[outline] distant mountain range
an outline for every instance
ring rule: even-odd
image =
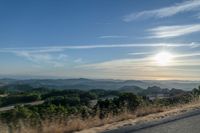
[[[167,88],[163,89],[157,86],[148,87],[147,89],[143,89],[139,87],[135,86],[125,86],[119,89],[120,92],[130,92],[140,95],[144,96],[153,95],[157,95],[161,94],[171,96],[175,96],[177,95],[186,93],[187,92],[181,89],[174,89],[176,88],[169,89]]]
[[[192,81],[166,80],[168,81],[160,80],[162,81],[156,80],[96,80],[90,79],[81,78],[77,79],[30,79],[26,80],[8,79],[0,79],[0,87],[4,86],[11,87],[18,85],[28,85],[34,88],[43,87],[45,87],[53,89],[78,89],[85,90],[96,89],[115,90],[124,89],[124,91],[126,90],[135,89],[133,90],[137,92],[141,89],[147,89],[148,87],[157,86],[163,89],[167,89],[165,88],[171,89],[173,88],[185,90],[193,90],[191,89],[196,88],[200,85],[200,81]]]

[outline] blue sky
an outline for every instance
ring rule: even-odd
[[[7,77],[46,78],[77,78],[81,77],[88,78],[115,79],[146,79],[153,80],[161,79],[200,80],[200,40],[199,36],[200,32],[200,0],[151,0],[151,4],[144,0],[64,0],[36,0],[32,1],[26,0],[0,0],[0,59],[1,63],[0,68],[0,77]],[[164,65],[159,64],[161,59],[166,60]],[[162,57],[165,52],[164,56],[168,56],[171,58]],[[159,61],[156,57],[159,56]]]

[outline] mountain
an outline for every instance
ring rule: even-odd
[[[131,90],[136,92],[141,90],[140,89],[140,88],[145,89],[149,87],[155,86],[159,86],[161,90],[162,89],[166,88],[170,89],[173,88],[187,90],[193,90],[191,89],[196,88],[200,85],[200,81],[175,81],[177,80],[162,81],[154,80],[156,81],[150,80],[96,80],[90,79],[80,78],[78,79],[30,79],[26,80],[8,79],[0,79],[0,87],[4,86],[13,85],[21,85],[25,84],[30,86],[34,88],[43,87],[45,87],[53,89],[83,89],[81,90],[96,89],[114,90],[123,89],[128,90],[133,89]]]
[[[121,92],[132,92],[136,94],[141,93],[145,90],[137,86],[125,86],[123,87],[122,87],[118,90]]]
[[[174,96],[178,95],[183,94],[186,92],[180,89],[176,89],[172,88],[169,93],[171,95],[169,96]]]
[[[158,94],[169,94],[170,90],[165,88],[166,89],[163,89],[157,86],[151,86],[153,87],[149,87],[139,94],[145,95]]]
[[[4,85],[9,84],[10,84],[16,81],[15,79],[2,78],[1,80],[0,78],[0,84]]]

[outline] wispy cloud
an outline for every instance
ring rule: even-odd
[[[114,35],[107,35],[105,36],[100,36],[97,38],[104,39],[111,39],[114,38],[112,39],[119,38],[128,38],[128,36]]]
[[[62,46],[58,46],[40,47],[33,47],[15,48],[1,48],[0,51],[2,53],[13,53],[21,51],[31,52],[32,53],[54,53],[61,52],[65,50],[70,50],[83,49],[89,49],[112,48],[121,48],[138,47],[186,47],[191,46],[187,44],[189,43],[137,43],[133,44],[107,44],[89,45],[80,45]],[[198,42],[192,45],[199,46]]]
[[[144,70],[150,71],[153,70],[162,69],[167,67],[159,67],[159,65],[158,65],[152,55],[148,57],[138,58],[130,59],[132,58],[118,59],[107,61],[91,64],[87,64],[79,66],[79,67],[91,69],[104,70],[110,71],[114,70],[116,71],[123,70],[129,72],[133,71],[132,70],[137,70],[141,72],[142,73],[144,73]],[[176,55],[175,54],[174,59],[171,63],[167,68],[174,69],[176,69],[180,67],[184,67],[185,70],[189,70],[192,67],[197,67],[192,69],[196,71],[197,71],[200,65],[199,59],[198,58],[194,59],[192,57],[196,56],[200,56],[200,53],[196,53],[194,54],[190,53],[188,54],[184,54]],[[187,58],[188,57],[190,58]],[[137,71],[134,71],[135,72]]]
[[[108,70],[119,68],[133,68],[145,66],[145,62],[149,61],[149,59],[142,58],[134,59],[128,58],[130,59],[119,59],[107,61],[101,62],[100,63],[88,64],[80,66],[80,67],[87,68],[99,69]]]
[[[67,59],[67,55],[61,54],[56,55],[52,55],[47,53],[39,53],[24,51],[15,51],[14,54],[16,54],[18,56],[26,58],[26,59],[39,65],[42,64],[52,65],[54,67],[60,67],[64,66],[65,62]]]
[[[173,56],[176,58],[189,58],[187,57],[191,58],[189,57],[195,57],[200,56],[200,55],[199,51],[198,53],[192,53],[180,54]]]
[[[151,29],[148,30],[149,33],[150,31],[151,36],[148,37],[151,38],[171,38],[180,36],[185,35],[186,35],[196,32],[200,32],[200,24],[193,24],[189,25],[179,25],[165,26],[161,26]]]
[[[196,16],[199,20],[200,18],[200,11]]]
[[[147,52],[136,52],[134,53],[127,53],[130,55],[148,55],[153,53]]]
[[[200,44],[196,43],[197,42],[193,42],[189,44],[191,48],[198,48],[200,45]]]
[[[129,69],[127,70],[134,69],[139,69],[143,70],[142,68],[147,69],[145,68],[152,69],[153,69],[158,66],[157,62],[155,59],[155,52],[143,52],[137,53],[130,53],[128,54],[135,55],[145,55],[141,57],[128,58],[116,59],[100,62],[89,64],[85,64],[79,67],[81,67],[97,69],[105,70],[120,69]],[[199,58],[197,57],[200,57],[200,52],[188,52],[186,53],[173,53],[173,57],[171,62],[169,66],[167,67],[173,67],[186,66],[185,70],[186,68],[187,70],[187,66],[200,66]],[[196,57],[198,58],[195,58]]]
[[[198,0],[188,0],[190,1],[186,1],[181,3],[177,3],[174,5],[158,9],[152,10],[148,10],[136,13],[132,13],[125,16],[124,16],[123,20],[127,22],[132,21],[136,19],[143,18],[161,18],[173,16],[177,14],[186,12],[191,11],[199,10],[200,6],[200,1]]]
[[[83,63],[84,62],[82,58],[78,58],[74,60],[74,62],[80,64],[78,63]]]
[[[184,43],[158,43],[150,44],[146,43],[148,44],[116,44],[104,45],[106,44],[98,45],[90,45],[62,46],[39,47],[19,48],[2,48],[0,49],[0,53],[9,53],[14,54],[17,56],[22,57],[36,64],[37,65],[49,65],[55,67],[62,67],[66,65],[69,60],[68,55],[64,54],[66,51],[67,50],[74,50],[79,49],[83,50],[87,49],[112,48],[116,48],[143,47],[168,47],[195,47],[195,48],[200,46],[200,44],[198,43],[190,43],[192,44]],[[138,55],[143,55],[141,56],[144,57],[151,55],[153,53],[143,52],[138,52],[134,53],[127,53],[130,55],[137,55],[137,56],[138,57],[142,57]],[[77,63],[86,64],[84,63],[82,58],[78,58],[72,61],[73,63]],[[139,58],[138,61],[142,61],[143,59]],[[136,57],[134,61],[138,60],[136,59]]]
[[[142,58],[138,58],[134,59],[130,58],[119,59],[107,61],[92,64],[88,64],[79,66],[77,67],[88,70],[93,70],[101,74],[98,75],[100,75],[115,78],[127,78],[129,79],[134,78],[141,79],[139,78],[145,79],[143,78],[151,79],[160,78],[158,77],[173,79],[173,78],[177,79],[189,77],[193,78],[191,77],[198,78],[199,69],[200,64],[198,59],[191,60],[191,59],[185,60],[187,59],[180,59],[177,61],[171,63],[174,63],[167,67],[162,67],[158,66],[154,60],[153,61],[151,57],[146,57]]]

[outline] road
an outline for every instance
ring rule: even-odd
[[[9,106],[3,107],[0,108],[0,112],[5,111],[9,111],[7,110],[15,109],[13,108],[17,105],[32,105],[30,106],[38,105],[44,103],[44,101],[34,101],[36,102],[24,103],[18,104]]]
[[[185,114],[174,117],[169,118],[155,122],[148,123],[134,126],[129,126],[114,130],[103,132],[106,133],[200,133],[200,110],[195,111],[191,112]]]

